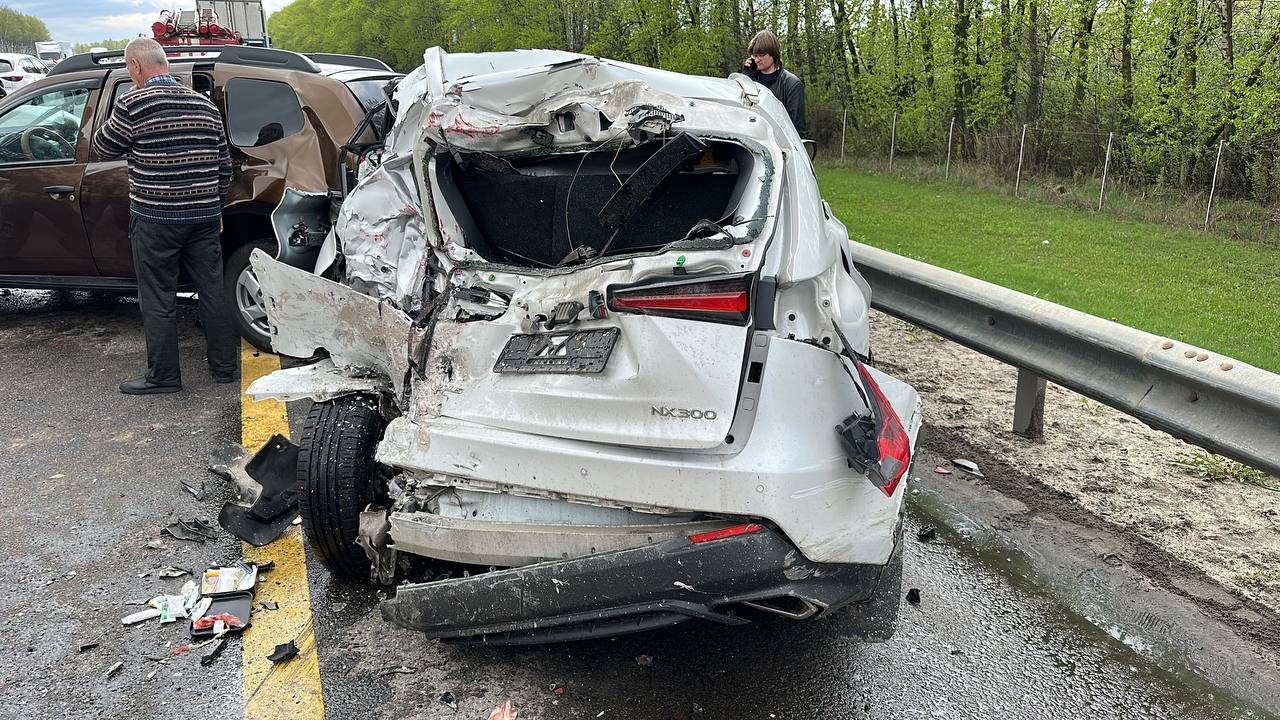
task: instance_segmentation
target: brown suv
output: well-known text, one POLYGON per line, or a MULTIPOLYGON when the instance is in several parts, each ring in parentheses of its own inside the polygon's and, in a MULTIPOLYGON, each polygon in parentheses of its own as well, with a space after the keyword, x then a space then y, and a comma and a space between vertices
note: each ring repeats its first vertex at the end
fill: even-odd
MULTIPOLYGON (((169 55, 175 78, 209 97, 223 113, 235 172, 224 210, 223 250, 227 293, 237 328, 255 347, 270 350, 265 314, 248 259, 253 248, 264 248, 292 266, 311 270, 327 229, 329 201, 343 196, 346 143, 374 143, 377 123, 367 122, 383 105, 385 85, 399 76, 378 60, 353 56, 311 55, 247 46, 229 46, 220 48, 176 49, 169 55), (312 224, 281 229, 286 241, 278 245, 271 215, 287 197, 311 199, 312 224)), ((92 149, 92 134, 107 117, 117 96, 132 87, 120 51, 73 56, 56 65, 45 78, 0 100, 0 287, 137 291, 128 234, 129 202, 125 160, 101 160, 92 149)))

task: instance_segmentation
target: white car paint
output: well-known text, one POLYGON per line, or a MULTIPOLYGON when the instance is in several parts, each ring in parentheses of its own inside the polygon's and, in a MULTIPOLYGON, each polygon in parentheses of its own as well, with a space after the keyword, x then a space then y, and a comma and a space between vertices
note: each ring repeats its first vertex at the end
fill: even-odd
POLYGON ((22 54, 8 53, 0 53, 0 84, 6 95, 12 94, 16 91, 41 79, 47 74, 48 69, 46 65, 34 56, 22 54))
MULTIPOLYGON (((452 56, 434 47, 397 88, 398 116, 379 167, 365 173, 344 203, 330 240, 344 255, 347 284, 310 276, 254 253, 277 350, 302 357, 323 346, 340 370, 384 375, 398 410, 377 450, 377 458, 416 485, 538 498, 566 507, 590 505, 652 515, 699 513, 771 520, 811 562, 885 564, 891 557, 907 482, 886 495, 850 465, 833 429, 848 416, 868 410, 844 353, 869 353, 869 287, 849 262, 846 231, 821 200, 812 166, 780 101, 744 76, 706 79, 550 50, 452 56), (466 219, 448 199, 440 158, 469 151, 516 158, 529 153, 578 153, 618 141, 637 105, 654 105, 683 117, 670 127, 750 153, 751 163, 739 164, 733 211, 746 220, 722 229, 724 245, 613 256, 558 268, 517 267, 488 261, 476 251, 466 219), (538 331, 556 303, 614 286, 673 276, 673 265, 692 277, 744 273, 777 281, 772 307, 760 304, 752 326, 618 313, 579 320, 574 329, 619 328, 622 334, 607 367, 599 374, 499 374, 491 368, 508 337, 538 331), (475 289, 502 299, 496 307, 479 307, 456 296, 475 289), (659 406, 698 410, 697 417, 658 413, 659 406), (747 379, 747 361, 761 364, 758 382, 747 379)), ((919 398, 912 387, 872 370, 914 447, 922 417, 919 398)), ((248 389, 252 396, 269 396, 270 377, 248 389)), ((305 393, 305 376, 291 376, 290 395, 305 393)))

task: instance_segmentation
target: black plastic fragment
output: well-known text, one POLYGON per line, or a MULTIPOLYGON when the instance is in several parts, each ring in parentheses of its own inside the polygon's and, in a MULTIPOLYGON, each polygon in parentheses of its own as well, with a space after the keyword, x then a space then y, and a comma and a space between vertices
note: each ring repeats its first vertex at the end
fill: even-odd
POLYGON ((931 525, 922 528, 917 534, 918 540, 922 542, 928 542, 936 538, 936 528, 931 525))
POLYGON ((911 604, 917 606, 921 604, 921 594, 919 588, 910 588, 906 595, 906 600, 911 604))
POLYGON ((210 651, 200 658, 200 663, 202 667, 207 667, 213 664, 223 652, 228 642, 228 638, 223 637, 218 640, 210 651))
POLYGON ((293 640, 277 645, 274 651, 267 658, 273 663, 280 663, 289 660, 298 655, 299 651, 293 640))
POLYGON ((262 492, 251 506, 230 502, 225 504, 219 514, 219 522, 225 530, 240 539, 258 547, 268 544, 286 530, 296 514, 298 504, 296 486, 296 470, 299 448, 286 438, 277 434, 272 437, 245 466, 246 473, 261 485, 262 492))

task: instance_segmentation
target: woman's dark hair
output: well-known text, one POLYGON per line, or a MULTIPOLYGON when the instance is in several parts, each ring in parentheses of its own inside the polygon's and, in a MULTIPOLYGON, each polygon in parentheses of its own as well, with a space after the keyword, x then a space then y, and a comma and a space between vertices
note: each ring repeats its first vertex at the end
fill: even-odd
POLYGON ((781 63, 780 50, 780 45, 777 37, 772 31, 766 30, 762 30, 753 37, 748 46, 748 50, 749 54, 766 54, 771 55, 775 63, 781 63))

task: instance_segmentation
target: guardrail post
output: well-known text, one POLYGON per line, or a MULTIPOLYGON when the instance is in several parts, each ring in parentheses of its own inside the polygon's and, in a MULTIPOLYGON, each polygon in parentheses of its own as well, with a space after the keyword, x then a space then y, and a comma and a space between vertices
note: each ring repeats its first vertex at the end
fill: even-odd
POLYGON ((1029 439, 1037 439, 1044 436, 1044 405, 1047 384, 1045 380, 1029 370, 1019 368, 1018 372, 1014 410, 1013 433, 1029 439))

